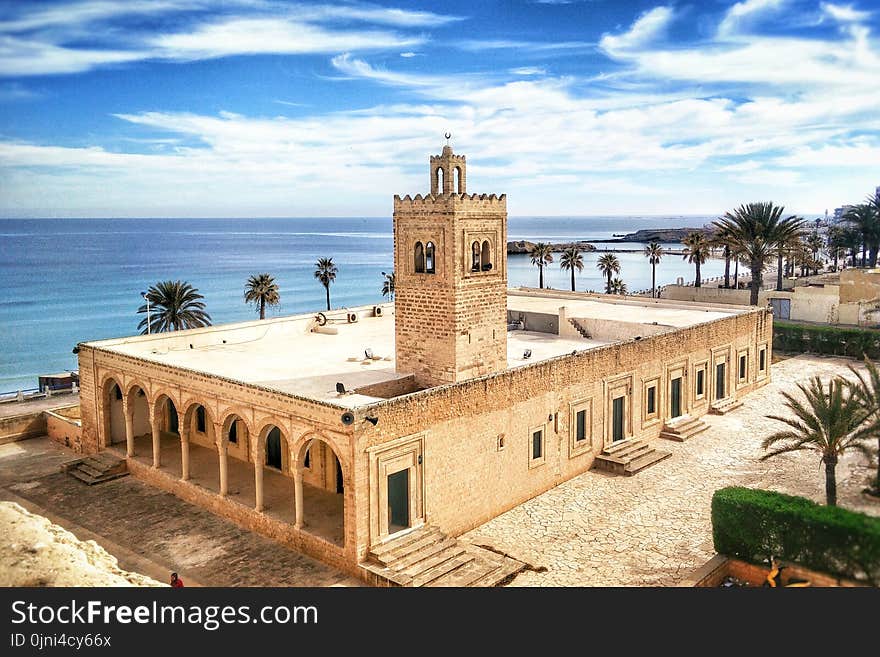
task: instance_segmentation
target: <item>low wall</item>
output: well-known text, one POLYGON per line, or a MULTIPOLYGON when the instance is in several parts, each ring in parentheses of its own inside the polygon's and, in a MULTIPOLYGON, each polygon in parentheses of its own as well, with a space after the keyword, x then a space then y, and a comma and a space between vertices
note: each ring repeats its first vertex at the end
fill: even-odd
POLYGON ((0 444, 7 443, 39 436, 46 434, 47 425, 45 416, 43 411, 39 411, 0 419, 0 444))
POLYGON ((560 318, 555 314, 544 313, 525 311, 519 311, 512 309, 507 310, 507 322, 512 323, 521 320, 524 322, 523 330, 537 332, 555 334, 559 334, 560 328, 560 318))
POLYGON ((749 305, 750 297, 750 290, 729 289, 714 287, 702 287, 696 288, 692 286, 666 285, 662 288, 661 298, 670 300, 727 304, 738 305, 749 305))
MULTIPOLYGON (((728 575, 756 587, 763 586, 769 573, 769 568, 730 558, 723 555, 717 555, 708 562, 696 570, 678 585, 682 587, 700 587, 717 588, 728 575)), ((857 582, 810 570, 800 565, 786 562, 780 562, 785 568, 783 572, 783 581, 786 582, 792 579, 808 580, 812 587, 860 587, 865 586, 857 582)))
POLYGON ((82 453, 82 422, 77 418, 67 417, 61 414, 61 411, 67 411, 79 416, 79 405, 71 409, 60 409, 56 412, 50 411, 44 411, 46 423, 46 433, 51 440, 72 449, 78 453, 82 453))
POLYGON ((141 462, 134 458, 127 458, 128 471, 138 479, 150 485, 168 492, 179 498, 230 520, 247 530, 252 531, 337 568, 346 573, 362 579, 366 579, 366 574, 357 565, 357 560, 353 554, 347 554, 343 549, 320 538, 299 530, 290 524, 270 517, 227 497, 221 497, 217 494, 191 482, 183 481, 176 476, 141 462))

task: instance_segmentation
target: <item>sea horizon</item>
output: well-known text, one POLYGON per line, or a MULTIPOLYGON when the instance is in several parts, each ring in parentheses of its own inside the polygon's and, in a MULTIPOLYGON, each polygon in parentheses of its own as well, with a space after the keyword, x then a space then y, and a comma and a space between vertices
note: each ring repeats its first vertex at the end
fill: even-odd
MULTIPOLYGON (((0 327, 8 342, 0 358, 0 393, 36 387, 38 374, 77 369, 72 348, 79 342, 135 335, 142 316, 135 312, 142 303, 140 293, 159 280, 186 280, 201 291, 214 325, 256 319, 255 310, 243 302, 243 287, 249 275, 266 271, 274 275, 281 289, 281 305, 269 309, 269 318, 325 309, 323 289, 313 276, 313 263, 319 257, 333 257, 340 272, 330 291, 334 309, 382 302, 382 272, 393 269, 391 216, 384 217, 154 218, 5 218, 0 225, 0 327)), ((617 215, 509 216, 508 240, 559 241, 588 240, 600 248, 613 236, 647 228, 698 227, 714 220, 710 215, 617 215)), ((630 292, 650 288, 650 266, 641 252, 642 242, 608 244, 615 249, 635 249, 636 253, 620 253, 621 275, 630 292)), ((538 287, 538 272, 525 255, 510 255, 508 262, 508 286, 538 287)), ((692 279, 694 268, 679 256, 667 256, 657 268, 657 285, 692 279)), ((584 271, 576 274, 577 290, 603 291, 603 280, 595 265, 597 254, 586 252, 584 271)), ((545 285, 557 289, 570 289, 570 274, 559 269, 558 260, 545 268, 545 285)), ((704 279, 723 274, 723 261, 711 260, 701 268, 704 279)))

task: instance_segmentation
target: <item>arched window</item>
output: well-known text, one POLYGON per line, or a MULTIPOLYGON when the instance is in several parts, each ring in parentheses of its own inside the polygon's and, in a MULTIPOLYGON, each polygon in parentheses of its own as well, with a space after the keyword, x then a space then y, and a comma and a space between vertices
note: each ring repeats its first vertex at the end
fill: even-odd
POLYGON ((480 267, 481 251, 479 242, 475 241, 472 244, 472 271, 476 272, 480 271, 480 267))
POLYGON ((121 401, 122 401, 123 397, 122 392, 118 384, 114 384, 114 396, 116 400, 121 401))
POLYGON ((435 172, 435 177, 437 193, 442 195, 444 192, 444 172, 442 167, 438 167, 435 172))
POLYGON ((481 267, 482 271, 488 271, 492 269, 491 252, 489 240, 485 240, 482 245, 481 256, 481 267))
POLYGON ((425 272, 431 274, 435 273, 435 248, 434 243, 429 241, 425 246, 425 272))
POLYGON ((273 426, 267 435, 266 440, 266 465, 281 470, 282 468, 281 435, 279 428, 273 426))
POLYGON ((462 181, 462 173, 460 167, 456 166, 453 171, 453 189, 459 194, 464 194, 464 187, 462 181))
POLYGON ((425 255, 422 243, 419 241, 415 243, 414 252, 414 271, 417 273, 425 273, 425 255))

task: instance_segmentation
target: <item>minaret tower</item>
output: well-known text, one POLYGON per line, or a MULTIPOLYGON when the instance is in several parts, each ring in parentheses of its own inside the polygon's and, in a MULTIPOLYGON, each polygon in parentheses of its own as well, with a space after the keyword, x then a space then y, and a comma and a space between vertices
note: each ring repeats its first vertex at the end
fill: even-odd
POLYGON ((507 367, 507 224, 506 195, 467 195, 466 190, 466 158, 453 153, 448 141, 440 155, 430 157, 430 194, 394 198, 396 367, 398 372, 415 374, 418 384, 426 386, 455 382, 503 370, 507 367))

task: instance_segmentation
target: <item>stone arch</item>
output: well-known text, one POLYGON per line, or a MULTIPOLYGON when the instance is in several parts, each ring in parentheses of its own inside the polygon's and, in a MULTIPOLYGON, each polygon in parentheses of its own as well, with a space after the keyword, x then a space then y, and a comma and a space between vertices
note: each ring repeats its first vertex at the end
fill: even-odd
POLYGON ((414 246, 414 273, 425 273, 425 253, 423 245, 421 241, 417 241, 414 246))
POLYGON ((315 432, 308 432, 297 441, 293 454, 295 475, 303 481, 302 506, 303 530, 343 547, 345 543, 345 521, 348 504, 351 499, 350 466, 339 455, 345 453, 328 437, 315 432), (305 469, 306 452, 310 453, 312 468, 305 469))
POLYGON ((425 259, 425 273, 434 274, 436 270, 435 255, 435 246, 432 241, 428 241, 425 246, 424 261, 425 259))
POLYGON ((493 265, 492 261, 491 246, 490 242, 488 240, 484 240, 481 249, 481 271, 488 271, 492 269, 493 265))
POLYGON ((464 183, 462 174, 462 170, 460 166, 455 166, 453 170, 453 189, 459 194, 464 194, 465 192, 464 183))
POLYGON ((281 427, 281 422, 268 421, 261 429, 258 435, 257 451, 256 455, 258 463, 266 467, 273 468, 287 475, 290 471, 290 452, 287 434, 281 427), (279 467, 271 462, 277 455, 279 467))
POLYGON ((481 247, 479 241, 472 241, 471 250, 471 256, 472 260, 471 267, 471 271, 476 272, 481 271, 481 247))
POLYGON ((197 400, 190 400, 186 404, 182 422, 180 423, 182 428, 186 433, 190 442, 203 446, 213 448, 218 438, 214 434, 214 416, 207 404, 197 400), (199 408, 205 409, 200 413, 199 408), (203 412, 203 419, 201 416, 203 412))
POLYGON ((221 440, 225 441, 231 450, 234 450, 235 455, 242 460, 250 461, 250 450, 251 430, 250 425, 241 413, 230 411, 225 417, 222 424, 221 440))
POLYGON ((438 165, 435 169, 433 179, 433 185, 434 191, 432 192, 436 195, 444 193, 444 184, 445 172, 442 166, 438 165))
POLYGON ((180 410, 180 404, 175 395, 169 391, 161 390, 156 393, 152 406, 154 421, 158 423, 160 431, 173 434, 180 435, 180 423, 181 417, 180 410))
POLYGON ((123 399, 124 399, 123 387, 117 375, 109 374, 103 378, 100 388, 101 394, 100 408, 102 415, 102 446, 107 447, 112 445, 126 442, 125 416, 123 399))
POLYGON ((132 424, 132 433, 135 438, 145 435, 151 435, 152 431, 150 412, 150 399, 147 393, 146 387, 137 382, 130 382, 125 393, 127 401, 128 414, 132 424))

